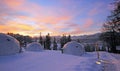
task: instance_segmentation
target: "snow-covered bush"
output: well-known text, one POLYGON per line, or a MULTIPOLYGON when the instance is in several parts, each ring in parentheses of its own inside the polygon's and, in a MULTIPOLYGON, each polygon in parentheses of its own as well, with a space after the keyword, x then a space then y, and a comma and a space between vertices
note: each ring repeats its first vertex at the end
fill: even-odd
POLYGON ((26 50, 29 51, 43 51, 43 48, 40 43, 36 42, 31 42, 33 43, 28 44, 26 50))
POLYGON ((66 43, 63 48, 63 53, 68 54, 76 55, 79 56, 85 53, 85 51, 84 46, 79 43, 75 41, 71 41, 71 42, 66 43))
POLYGON ((20 49, 20 45, 18 41, 13 37, 2 33, 0 33, 0 55, 9 55, 13 54, 18 53, 20 49))

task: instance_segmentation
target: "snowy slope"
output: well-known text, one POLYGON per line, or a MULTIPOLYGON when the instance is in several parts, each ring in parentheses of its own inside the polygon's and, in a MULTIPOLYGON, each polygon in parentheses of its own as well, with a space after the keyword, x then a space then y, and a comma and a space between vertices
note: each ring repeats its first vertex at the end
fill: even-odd
POLYGON ((98 65, 95 63, 97 59, 96 58, 96 54, 95 52, 91 53, 87 53, 82 56, 77 56, 71 55, 63 54, 62 55, 60 51, 45 51, 43 52, 26 52, 19 54, 7 56, 0 56, 0 71, 100 71, 102 66, 103 65, 98 65))

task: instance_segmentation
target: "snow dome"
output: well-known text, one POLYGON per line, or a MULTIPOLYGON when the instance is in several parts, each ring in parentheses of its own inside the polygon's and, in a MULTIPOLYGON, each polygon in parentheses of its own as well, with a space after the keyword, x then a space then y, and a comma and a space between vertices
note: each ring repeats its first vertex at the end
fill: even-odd
POLYGON ((71 41, 71 42, 66 43, 63 48, 63 53, 68 54, 76 55, 79 56, 83 54, 84 54, 85 50, 83 46, 84 45, 82 45, 79 43, 75 41, 71 41))
POLYGON ((18 41, 13 37, 2 33, 0 33, 0 55, 9 55, 13 54, 18 53, 20 49, 20 45, 18 41))
POLYGON ((31 42, 33 43, 28 44, 26 50, 29 51, 42 51, 43 49, 43 48, 40 43, 36 42, 31 42))

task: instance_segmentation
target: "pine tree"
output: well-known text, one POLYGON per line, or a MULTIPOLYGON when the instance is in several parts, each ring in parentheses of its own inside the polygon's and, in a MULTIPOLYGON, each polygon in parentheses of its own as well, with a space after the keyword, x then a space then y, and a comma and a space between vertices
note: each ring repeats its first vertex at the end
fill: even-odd
POLYGON ((67 40, 67 42, 70 42, 71 40, 71 35, 68 35, 67 40))
POLYGON ((54 36, 53 45, 53 50, 57 50, 57 45, 56 38, 54 36))
POLYGON ((43 44, 43 40, 41 35, 41 31, 40 33, 39 42, 42 46, 43 44))
POLYGON ((67 42, 66 34, 65 36, 64 33, 60 40, 61 46, 62 49, 64 45, 64 44, 68 43, 67 42))
POLYGON ((24 36, 24 45, 26 48, 27 44, 27 43, 31 43, 32 42, 32 38, 29 36, 24 36))
POLYGON ((103 33, 100 37, 103 41, 107 42, 111 47, 111 52, 116 52, 116 45, 120 45, 119 39, 120 40, 118 37, 120 37, 119 33, 120 35, 120 1, 118 0, 116 0, 115 4, 114 2, 114 7, 115 7, 113 11, 112 11, 110 16, 108 16, 107 21, 105 24, 103 24, 102 30, 103 28, 103 33))
POLYGON ((45 40, 43 41, 44 49, 48 49, 46 47, 46 41, 45 40))
POLYGON ((51 38, 49 32, 47 36, 46 34, 45 45, 46 49, 51 50, 50 45, 51 47, 51 38))

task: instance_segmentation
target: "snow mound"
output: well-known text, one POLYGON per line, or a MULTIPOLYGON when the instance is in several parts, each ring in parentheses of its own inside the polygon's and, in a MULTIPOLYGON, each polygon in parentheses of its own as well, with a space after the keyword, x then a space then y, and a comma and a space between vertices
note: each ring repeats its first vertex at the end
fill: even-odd
POLYGON ((26 50, 29 51, 43 51, 43 48, 40 43, 36 42, 31 42, 33 43, 28 44, 26 50))
POLYGON ((71 41, 71 42, 66 43, 63 48, 63 53, 68 54, 76 55, 79 56, 85 53, 85 51, 84 46, 79 43, 75 41, 71 41))
POLYGON ((20 49, 20 45, 18 41, 13 37, 2 33, 0 33, 0 55, 9 55, 13 54, 18 53, 20 49))

